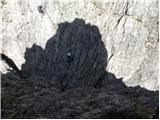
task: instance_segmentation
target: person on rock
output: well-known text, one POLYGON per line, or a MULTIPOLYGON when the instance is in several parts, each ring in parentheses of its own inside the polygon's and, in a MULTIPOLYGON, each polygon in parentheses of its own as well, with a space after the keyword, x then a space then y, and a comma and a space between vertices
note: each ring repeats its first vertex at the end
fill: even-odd
POLYGON ((45 11, 43 6, 42 5, 38 5, 40 6, 37 6, 38 12, 42 14, 42 16, 45 15, 45 11))

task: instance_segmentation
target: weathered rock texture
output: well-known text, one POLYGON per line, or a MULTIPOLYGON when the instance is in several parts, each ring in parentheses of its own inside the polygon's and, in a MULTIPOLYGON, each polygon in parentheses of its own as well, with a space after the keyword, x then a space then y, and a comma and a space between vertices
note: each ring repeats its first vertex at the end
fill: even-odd
MULTIPOLYGON (((158 0, 148 0, 144 1, 128 0, 121 0, 102 1, 94 0, 90 1, 80 0, 71 0, 67 1, 55 0, 39 1, 19 0, 15 1, 11 0, 1 0, 2 31, 1 38, 2 36, 1 47, 1 51, 14 60, 20 69, 21 65, 25 62, 24 55, 25 57, 26 48, 31 48, 34 43, 44 48, 48 39, 56 33, 58 27, 58 23, 66 21, 70 22, 77 18, 82 18, 88 23, 96 25, 100 30, 101 35, 106 47, 108 51, 108 56, 113 55, 108 64, 106 69, 111 72, 115 73, 117 77, 123 77, 126 84, 132 86, 139 85, 148 89, 154 90, 158 88, 158 43, 159 45, 158 36, 158 27, 159 23, 158 16, 158 0), (41 15, 37 10, 37 5, 42 4, 45 8, 45 15, 41 15)), ((1 61, 2 65, 1 69, 2 73, 6 72, 6 65, 1 61)))
POLYGON ((107 65, 107 51, 101 39, 101 36, 97 27, 89 24, 85 24, 85 22, 81 19, 76 19, 71 23, 66 22, 59 24, 58 29, 55 35, 48 40, 47 42, 44 51, 39 45, 38 47, 35 43, 31 48, 27 48, 26 50, 25 57, 26 61, 22 66, 22 70, 25 75, 30 79, 39 79, 59 81, 63 82, 64 84, 68 84, 68 88, 70 86, 77 87, 94 86, 97 82, 104 72, 107 65), (70 59, 67 55, 67 52, 68 53, 72 54, 71 55, 70 59))
MULTIPOLYGON (((86 89, 82 89, 78 88, 68 89, 62 92, 60 90, 57 86, 54 81, 38 80, 29 80, 19 79, 15 73, 11 72, 5 75, 2 75, 3 80, 2 81, 2 89, 1 112, 2 118, 19 118, 23 119, 26 118, 48 118, 52 119, 55 118, 64 119, 69 118, 67 119, 79 118, 92 119, 97 118, 101 119, 114 118, 120 119, 129 118, 127 119, 136 118, 145 118, 143 119, 152 118, 158 118, 158 114, 153 115, 159 111, 154 108, 158 107, 158 91, 154 92, 155 91, 149 91, 143 88, 138 87, 126 87, 122 81, 116 79, 112 79, 112 81, 108 81, 105 88, 101 88, 97 89, 93 87, 90 87, 86 89)), ((103 78, 108 80, 108 77, 103 78)))

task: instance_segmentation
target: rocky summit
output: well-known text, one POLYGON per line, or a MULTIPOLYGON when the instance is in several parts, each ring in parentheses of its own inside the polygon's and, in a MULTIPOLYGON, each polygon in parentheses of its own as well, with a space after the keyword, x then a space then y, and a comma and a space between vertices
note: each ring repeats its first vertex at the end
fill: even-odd
POLYGON ((62 81, 64 84, 68 84, 68 87, 80 87, 91 86, 95 85, 99 78, 103 73, 104 72, 107 65, 108 54, 103 42, 102 42, 100 33, 98 27, 94 26, 95 25, 86 24, 84 20, 80 19, 75 19, 74 21, 70 23, 66 22, 59 24, 58 29, 56 34, 48 40, 44 49, 41 47, 35 44, 30 48, 27 48, 25 53, 25 57, 26 61, 22 66, 22 72, 30 79, 44 79, 57 81, 58 80, 62 81))

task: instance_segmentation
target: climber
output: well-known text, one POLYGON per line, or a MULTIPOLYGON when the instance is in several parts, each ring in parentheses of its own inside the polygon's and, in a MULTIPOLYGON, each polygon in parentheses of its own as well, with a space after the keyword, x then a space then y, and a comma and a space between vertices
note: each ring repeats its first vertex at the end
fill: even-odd
POLYGON ((71 63, 73 60, 73 56, 71 52, 67 52, 67 57, 66 61, 69 63, 71 63))
POLYGON ((66 60, 65 60, 67 63, 67 68, 68 70, 70 66, 74 59, 74 55, 71 51, 71 49, 69 50, 68 51, 66 55, 66 60))
POLYGON ((38 5, 37 8, 40 14, 41 13, 43 15, 45 15, 44 7, 42 5, 38 5))
POLYGON ((71 78, 70 74, 70 70, 69 70, 71 62, 74 60, 74 56, 71 51, 71 49, 67 52, 65 61, 67 62, 66 71, 63 76, 63 80, 62 78, 63 81, 60 82, 64 82, 62 83, 67 82, 65 84, 65 86, 62 84, 60 85, 63 86, 65 87, 62 87, 63 89, 60 91, 64 91, 64 89, 68 86, 68 82, 71 78))

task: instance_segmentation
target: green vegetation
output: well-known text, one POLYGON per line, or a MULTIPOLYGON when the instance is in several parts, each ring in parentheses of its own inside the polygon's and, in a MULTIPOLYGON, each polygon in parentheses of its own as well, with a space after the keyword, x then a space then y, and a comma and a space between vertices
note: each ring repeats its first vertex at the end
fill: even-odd
POLYGON ((135 108, 137 112, 137 114, 141 115, 142 116, 144 117, 142 118, 148 118, 149 116, 150 115, 154 112, 152 108, 145 106, 143 106, 137 102, 136 103, 135 108))
POLYGON ((133 19, 141 23, 142 23, 141 19, 137 16, 132 16, 133 19))
POLYGON ((3 6, 7 4, 6 0, 1 0, 0 3, 0 7, 3 8, 3 6))
POLYGON ((75 13, 78 17, 79 14, 77 10, 75 13))

